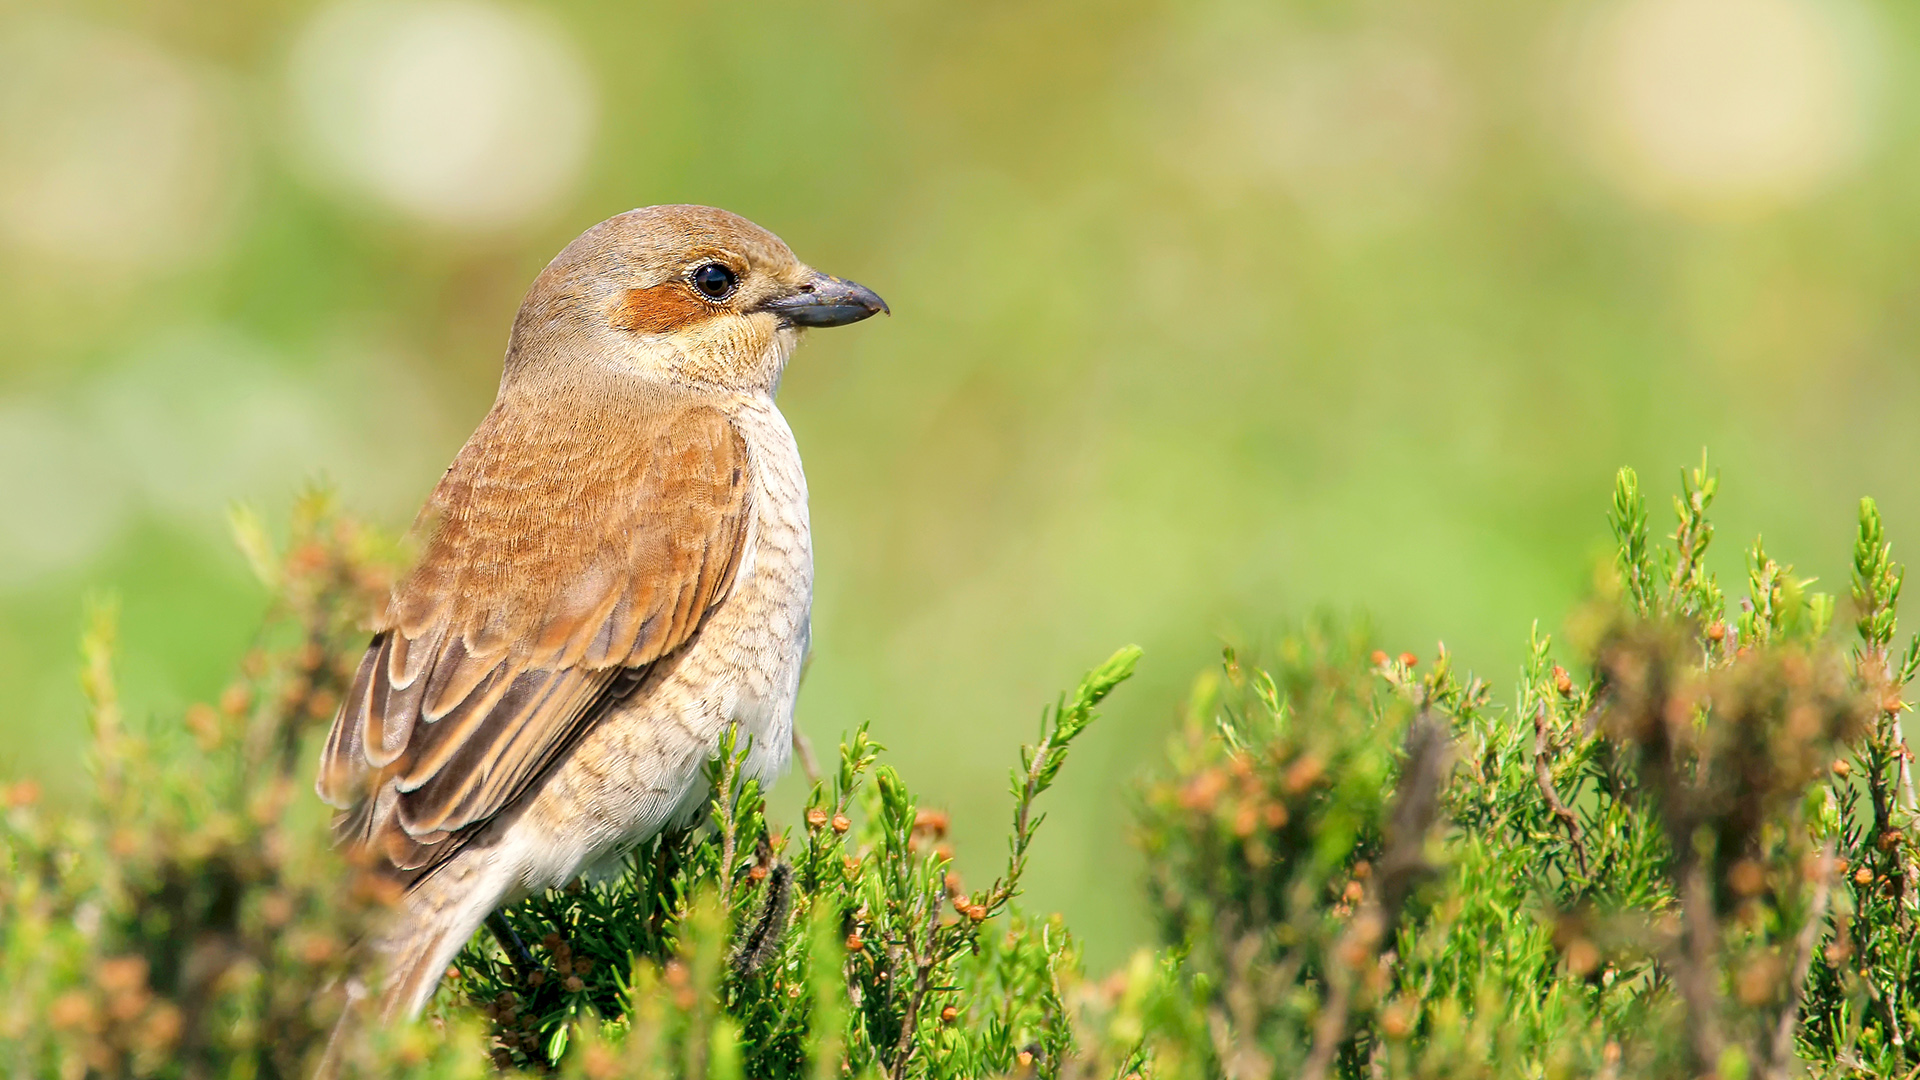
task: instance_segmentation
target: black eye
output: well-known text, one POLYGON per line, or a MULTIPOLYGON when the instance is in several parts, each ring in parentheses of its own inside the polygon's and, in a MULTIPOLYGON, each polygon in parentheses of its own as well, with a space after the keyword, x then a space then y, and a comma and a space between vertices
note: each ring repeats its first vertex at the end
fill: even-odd
POLYGON ((723 300, 732 294, 737 284, 736 275, 727 267, 718 263, 709 263, 698 268, 693 272, 691 280, 695 287, 705 296, 714 300, 723 300))

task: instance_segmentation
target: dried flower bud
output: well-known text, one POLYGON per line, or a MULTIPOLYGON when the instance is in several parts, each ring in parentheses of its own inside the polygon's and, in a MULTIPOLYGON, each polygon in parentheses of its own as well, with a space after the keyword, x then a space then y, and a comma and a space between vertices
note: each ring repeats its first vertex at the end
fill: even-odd
POLYGON ((229 686, 222 692, 219 703, 220 710, 235 718, 244 713, 250 705, 252 698, 251 690, 243 684, 236 683, 229 686))
POLYGON ((1301 756, 1288 767, 1282 779, 1282 785, 1288 794, 1299 794, 1311 787, 1320 779, 1324 771, 1324 765, 1315 755, 1308 753, 1301 756))
POLYGON ((1720 620, 1716 620, 1706 628, 1706 635, 1709 640, 1716 642, 1722 641, 1726 636, 1727 628, 1724 622, 1720 620))
POLYGON ((955 1006, 949 1005, 941 1009, 940 1018, 943 1023, 950 1024, 954 1022, 959 1012, 955 1006))
POLYGON ((1417 667, 1418 663, 1416 655, 1410 652, 1404 652, 1398 656, 1399 663, 1409 668, 1417 667))
POLYGON ((1389 660, 1388 654, 1382 650, 1374 650, 1371 654, 1370 659, 1373 666, 1378 667, 1385 666, 1389 660))
POLYGON ((1843 759, 1836 759, 1830 767, 1832 773, 1836 778, 1845 779, 1849 777, 1851 772, 1851 767, 1849 763, 1843 759))
POLYGON ((763 880, 768 876, 769 872, 767 867, 760 865, 755 865, 748 870, 748 880, 756 882, 763 880))
POLYGON ((1258 815, 1257 808, 1251 804, 1242 804, 1236 812, 1231 825, 1232 830, 1236 836, 1244 839, 1252 835, 1258 823, 1258 815))
POLYGON ((806 823, 809 829, 816 830, 826 825, 829 817, 825 809, 815 807, 808 810, 805 816, 806 823))
POLYGON ((1382 1011, 1380 1019, 1382 1033, 1388 1038, 1394 1040, 1403 1040, 1412 1033, 1414 1024, 1414 1011, 1406 1002, 1395 1000, 1382 1011))
POLYGON ((1552 669, 1552 678, 1554 687, 1557 693, 1564 697, 1571 696, 1573 689, 1572 681, 1568 672, 1561 665, 1555 665, 1552 669))
POLYGON ((836 834, 843 834, 847 832, 851 825, 850 819, 843 815, 835 814, 831 820, 831 827, 836 834))
POLYGON ((844 943, 846 951, 853 953, 861 952, 864 947, 864 941, 857 932, 847 936, 844 943))
POLYGON ((948 830, 950 822, 949 815, 944 811, 922 809, 917 812, 913 826, 913 830, 930 832, 936 839, 944 836, 948 830))
POLYGON ((1874 875, 1871 869, 1863 866, 1856 870, 1853 875, 1853 879, 1856 884, 1862 886, 1870 885, 1874 879, 1874 875))
POLYGON ((93 1004, 86 994, 77 990, 71 990, 61 995, 52 1002, 48 1009, 47 1016, 48 1022, 55 1030, 78 1029, 92 1026, 95 1015, 93 1004))
POLYGON ((585 984, 583 980, 577 975, 570 975, 564 981, 563 985, 567 991, 576 993, 584 990, 585 984))

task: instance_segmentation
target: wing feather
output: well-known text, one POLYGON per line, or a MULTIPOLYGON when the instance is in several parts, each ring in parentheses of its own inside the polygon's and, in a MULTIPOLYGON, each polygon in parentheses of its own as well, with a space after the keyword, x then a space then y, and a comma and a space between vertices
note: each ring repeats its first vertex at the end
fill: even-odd
POLYGON ((689 641, 737 576, 750 532, 749 459, 744 439, 720 409, 697 400, 657 396, 610 400, 592 417, 564 414, 553 400, 504 396, 449 469, 422 514, 420 561, 398 587, 328 736, 317 785, 323 798, 342 809, 345 840, 374 852, 402 872, 429 869, 458 848, 458 841, 523 795, 594 724, 608 702, 632 691, 647 668, 689 641))

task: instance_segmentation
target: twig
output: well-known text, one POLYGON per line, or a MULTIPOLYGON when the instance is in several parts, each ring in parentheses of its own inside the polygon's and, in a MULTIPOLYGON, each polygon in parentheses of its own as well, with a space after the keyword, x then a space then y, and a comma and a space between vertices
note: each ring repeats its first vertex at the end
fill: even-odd
POLYGON ((1384 833, 1385 849, 1380 861, 1376 891, 1369 896, 1336 946, 1328 972, 1330 994, 1317 1023, 1311 1054, 1298 1076, 1299 1080, 1326 1080, 1345 1037, 1353 993, 1360 969, 1371 962, 1380 943, 1390 938, 1405 902, 1418 880, 1433 871, 1424 854, 1426 837, 1439 810, 1439 796, 1448 765, 1450 741, 1443 725, 1423 710, 1410 726, 1407 737, 1407 760, 1395 789, 1393 804, 1384 833))
POLYGON ((1717 1001, 1713 984, 1713 951, 1718 930, 1711 909, 1710 887, 1705 869, 1696 855, 1689 861, 1682 887, 1682 941, 1674 956, 1673 977, 1689 1012, 1689 1028, 1698 1065, 1706 1069, 1716 1068, 1724 1047, 1717 1016, 1717 1001))
POLYGON ((909 996, 899 1038, 896 1043, 894 1057, 889 1074, 895 1080, 903 1080, 907 1065, 911 1057, 919 1010, 927 991, 930 974, 935 964, 935 942, 940 926, 940 904, 938 888, 928 894, 925 910, 927 929, 924 941, 919 949, 909 954, 915 969, 913 988, 909 996))
POLYGON ((1591 875, 1577 816, 1567 807, 1558 794, 1553 783, 1547 751, 1548 743, 1547 706, 1542 701, 1534 718, 1535 736, 1533 759, 1535 780, 1553 815, 1565 826, 1578 869, 1583 879, 1590 879, 1591 875))
POLYGON ((1776 1025, 1769 1058, 1769 1076, 1788 1077, 1793 1054, 1793 1037, 1798 1027, 1800 1006, 1804 995, 1804 985, 1809 974, 1814 950, 1821 936, 1830 899, 1833 870, 1833 842, 1829 839, 1822 847, 1818 856, 1818 871, 1808 915, 1797 936, 1795 948, 1795 961, 1788 986, 1789 996, 1776 1025))
POLYGON ((792 744, 795 754, 810 785, 818 784, 822 777, 810 741, 796 726, 792 730, 792 744))

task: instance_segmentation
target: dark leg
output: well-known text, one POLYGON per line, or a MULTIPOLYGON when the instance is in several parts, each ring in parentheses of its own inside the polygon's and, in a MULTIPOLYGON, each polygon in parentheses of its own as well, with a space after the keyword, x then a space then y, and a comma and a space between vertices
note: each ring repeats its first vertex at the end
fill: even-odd
POLYGON ((502 913, 497 910, 487 917, 486 924, 510 960, 522 984, 527 984, 532 973, 537 970, 538 966, 527 947, 502 913))

